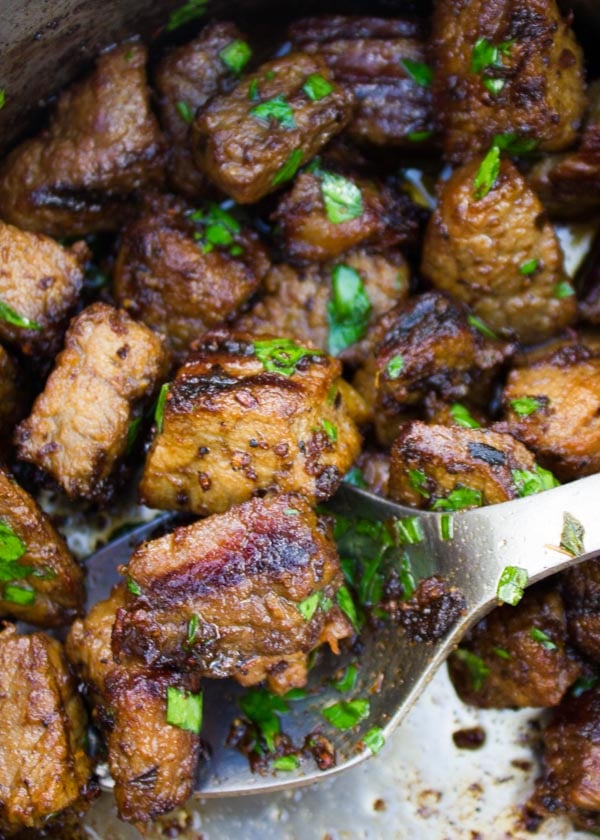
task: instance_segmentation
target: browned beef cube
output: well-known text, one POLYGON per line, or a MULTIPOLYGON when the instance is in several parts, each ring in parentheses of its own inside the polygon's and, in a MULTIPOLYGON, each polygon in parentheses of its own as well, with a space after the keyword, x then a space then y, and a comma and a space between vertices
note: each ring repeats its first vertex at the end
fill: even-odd
POLYGON ((550 723, 543 732, 543 755, 544 775, 537 781, 535 792, 529 807, 542 816, 566 814, 576 827, 597 833, 600 828, 600 687, 597 686, 577 696, 567 696, 556 710, 550 723))
POLYGON ((378 186, 374 181, 355 176, 349 177, 319 168, 315 171, 302 173, 297 177, 291 190, 284 195, 273 217, 281 228, 287 252, 293 259, 305 261, 323 261, 333 259, 359 245, 374 244, 381 249, 404 242, 413 236, 417 227, 417 220, 412 209, 412 204, 406 195, 393 193, 390 189, 378 186))
POLYGON ((52 627, 67 624, 76 615, 82 613, 84 597, 83 572, 48 518, 29 495, 4 470, 0 469, 0 541, 2 561, 0 565, 0 615, 9 616, 45 627, 52 627))
POLYGON ((198 679, 192 675, 183 676, 164 671, 151 671, 138 667, 123 668, 114 661, 111 650, 111 636, 117 610, 125 604, 125 589, 124 585, 115 588, 109 598, 96 604, 85 619, 76 621, 71 630, 67 642, 67 654, 80 673, 94 701, 96 722, 107 738, 109 767, 115 786, 114 791, 120 818, 134 823, 142 832, 150 821, 175 807, 183 804, 193 791, 199 754, 199 738, 197 732, 174 725, 167 721, 169 691, 183 692, 185 697, 198 692, 198 679))
POLYGON ((169 141, 168 178, 173 189, 191 198, 204 197, 210 189, 207 179, 195 166, 191 149, 190 126, 196 112, 218 93, 223 93, 233 85, 238 75, 236 68, 243 68, 245 59, 250 57, 249 48, 240 32, 233 23, 218 22, 205 26, 197 37, 168 53, 159 63, 154 74, 154 80, 157 91, 161 122, 169 141))
POLYGON ((149 197, 141 217, 122 232, 114 274, 115 301, 132 315, 165 337, 173 352, 182 360, 191 341, 199 338, 209 329, 219 325, 232 316, 255 291, 270 266, 269 259, 256 234, 239 223, 235 217, 215 204, 207 205, 195 211, 180 201, 160 196, 149 197))
POLYGON ((561 576, 561 588, 567 613, 569 637, 573 644, 588 657, 600 663, 600 561, 595 559, 590 561, 576 565, 566 570, 561 576))
POLYGON ((0 830, 2 836, 14 834, 23 829, 41 829, 48 819, 67 809, 81 812, 94 791, 91 781, 92 765, 84 749, 86 730, 86 714, 59 642, 41 633, 18 637, 14 627, 9 626, 0 633, 0 830))
POLYGON ((144 402, 153 395, 167 368, 167 357, 160 339, 149 328, 135 322, 123 311, 98 302, 86 309, 72 321, 61 353, 41 395, 36 399, 30 416, 17 427, 16 438, 19 457, 36 465, 52 475, 72 498, 83 497, 99 501, 110 494, 113 471, 126 450, 131 421, 142 412, 144 402))
POLYGON ((581 343, 557 349, 528 366, 512 369, 503 393, 506 420, 497 426, 519 439, 535 453, 540 463, 554 471, 561 480, 569 480, 600 471, 600 356, 581 343))
POLYGON ((186 669, 210 678, 232 677, 245 686, 264 681, 278 694, 306 683, 308 653, 327 641, 336 653, 338 640, 352 634, 351 626, 336 603, 336 595, 344 580, 328 520, 315 514, 303 498, 287 493, 267 499, 256 499, 139 546, 123 570, 140 590, 140 595, 128 594, 126 608, 119 611, 113 635, 113 649, 118 654, 136 657, 147 663, 186 669))
POLYGON ((564 278, 563 257, 553 227, 545 217, 542 205, 515 167, 507 160, 502 160, 498 174, 487 194, 480 186, 479 174, 487 165, 479 157, 456 170, 450 178, 440 186, 438 205, 427 227, 422 260, 422 271, 435 287, 470 305, 478 317, 494 332, 529 343, 547 339, 574 321, 576 308, 574 296, 563 294, 561 282, 564 278))
POLYGON ((340 384, 341 363, 315 349, 300 347, 289 339, 265 338, 253 342, 246 336, 223 331, 208 337, 177 373, 169 388, 163 417, 149 453, 140 486, 141 499, 152 507, 186 510, 204 515, 222 511, 265 491, 300 492, 313 502, 330 497, 360 451, 360 436, 346 404, 340 384))
POLYGON ((26 411, 26 395, 21 380, 20 369, 15 361, 0 344, 0 440, 10 438, 15 423, 22 418, 26 411))
POLYGON ((527 481, 539 479, 539 490, 555 486, 555 482, 550 475, 544 485, 545 471, 540 474, 532 453, 510 435, 488 430, 425 424, 419 421, 405 423, 392 447, 389 486, 389 496, 399 502, 422 508, 445 509, 458 509, 502 502, 524 495, 527 481))
POLYGON ((595 81, 589 87, 589 94, 591 105, 580 141, 576 149, 562 154, 546 155, 537 162, 526 175, 529 182, 550 215, 560 218, 583 218, 600 210, 600 81, 595 81))
POLYGON ((586 106, 581 51, 570 28, 570 19, 562 19, 555 0, 437 0, 433 19, 433 52, 435 57, 434 104, 445 132, 444 147, 447 157, 456 162, 463 161, 490 146, 495 135, 510 133, 533 140, 542 151, 563 150, 574 142, 586 106))
POLYGON ((69 316, 76 305, 83 283, 83 266, 90 252, 82 241, 69 249, 62 246, 51 238, 39 234, 22 231, 15 227, 0 222, 0 251, 2 255, 2 270, 0 274, 0 339, 19 348, 28 355, 54 356, 61 347, 69 316))
POLYGON ((293 177, 301 164, 306 163, 349 122, 353 98, 350 91, 336 84, 322 59, 301 53, 292 53, 261 66, 257 72, 248 76, 228 95, 215 97, 197 116, 192 127, 193 151, 196 163, 220 189, 240 203, 254 203, 293 177))
POLYGON ((264 282, 265 295, 236 325, 254 335, 280 334, 313 345, 353 364, 363 361, 372 350, 368 337, 368 328, 376 319, 409 293, 410 269, 399 251, 391 250, 382 254, 366 249, 360 249, 343 255, 339 261, 321 266, 313 265, 297 267, 284 263, 272 267, 264 282), (347 301, 350 305, 347 313, 344 305, 347 301), (348 322, 348 331, 342 325, 348 322))
POLYGON ((528 591, 517 606, 504 605, 494 610, 475 627, 461 644, 460 648, 449 660, 449 672, 456 691, 464 702, 484 708, 525 707, 544 707, 557 705, 569 687, 581 673, 581 664, 565 649, 566 622, 561 596, 556 591, 537 590, 528 591))
POLYGON ((162 139, 157 123, 150 109, 145 66, 148 51, 142 45, 126 43, 100 55, 93 75, 66 89, 59 97, 55 111, 47 128, 37 136, 22 143, 6 159, 0 169, 0 214, 5 220, 22 228, 60 237, 117 229, 128 213, 127 199, 134 190, 161 184, 163 180, 162 139))
POLYGON ((424 65, 427 61, 424 30, 422 26, 411 20, 345 16, 322 16, 296 21, 290 28, 289 33, 293 44, 302 51, 322 56, 338 82, 352 89, 356 100, 355 116, 348 129, 349 134, 356 139, 378 145, 388 145, 416 148, 427 142, 434 131, 434 119, 431 98, 430 70, 424 65))

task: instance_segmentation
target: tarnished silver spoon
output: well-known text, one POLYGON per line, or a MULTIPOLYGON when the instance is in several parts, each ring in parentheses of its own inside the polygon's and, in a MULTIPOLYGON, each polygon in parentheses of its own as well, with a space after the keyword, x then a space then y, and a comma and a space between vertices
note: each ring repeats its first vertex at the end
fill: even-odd
MULTIPOLYGON (((336 764, 322 771, 311 758, 303 758, 296 769, 253 773, 246 757, 226 744, 232 720, 240 715, 238 701, 244 690, 231 681, 204 681, 205 713, 202 736, 210 748, 210 756, 201 765, 196 789, 204 797, 251 794, 312 783, 357 764, 375 752, 406 715, 438 668, 472 625, 499 602, 499 592, 509 601, 518 589, 600 553, 600 473, 533 496, 493 506, 456 513, 418 512, 345 484, 327 506, 342 516, 390 523, 395 533, 408 531, 408 541, 399 540, 385 552, 388 565, 409 568, 417 581, 436 574, 463 593, 467 610, 442 638, 430 643, 409 641, 398 625, 384 622, 376 631, 366 628, 362 630, 360 651, 329 658, 313 671, 305 698, 288 702, 289 710, 281 718, 282 729, 295 745, 301 746, 310 733, 321 733, 333 744, 336 764), (361 709, 369 714, 348 730, 340 730, 331 725, 322 712, 329 706, 350 700, 359 700, 361 709), (358 662, 354 689, 342 695, 332 684, 332 672, 358 662)), ((139 527, 101 549, 88 559, 88 606, 107 596, 118 577, 117 566, 128 561, 133 548, 172 518, 167 514, 139 527)))

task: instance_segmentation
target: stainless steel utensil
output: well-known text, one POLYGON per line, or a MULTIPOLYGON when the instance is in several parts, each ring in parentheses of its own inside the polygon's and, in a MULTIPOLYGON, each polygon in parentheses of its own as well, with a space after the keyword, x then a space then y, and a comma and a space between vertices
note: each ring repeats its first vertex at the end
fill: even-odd
MULTIPOLYGON (((210 747, 210 756, 200 768, 197 789, 204 797, 247 794, 307 784, 347 769, 372 754, 361 740, 373 726, 381 727, 385 737, 401 722, 431 678, 470 626, 498 603, 497 590, 502 572, 508 565, 525 570, 531 584, 559 570, 600 554, 600 474, 530 497, 494 506, 451 514, 452 539, 442 538, 443 513, 421 512, 384 500, 366 491, 344 485, 329 504, 332 510, 345 516, 384 522, 418 516, 422 538, 418 543, 398 545, 392 552, 407 553, 414 576, 419 580, 435 574, 463 592, 467 606, 464 616, 444 637, 434 643, 411 643, 397 626, 389 624, 376 632, 363 630, 357 685, 349 696, 343 696, 330 684, 333 671, 358 659, 355 653, 329 658, 311 673, 308 697, 290 704, 291 710, 282 719, 282 729, 299 747, 309 733, 320 731, 333 743, 337 758, 336 766, 321 772, 311 760, 305 760, 295 772, 252 773, 246 758, 225 744, 231 722, 240 712, 236 700, 244 690, 231 681, 205 681, 205 718, 202 735, 210 747), (352 698, 368 698, 371 715, 352 731, 341 732, 331 727, 322 715, 322 709, 333 703, 352 698), (583 531, 584 554, 573 558, 560 545, 566 520, 579 523, 583 531)), ((169 521, 171 515, 164 515, 101 549, 88 560, 88 604, 105 597, 118 577, 116 567, 128 561, 133 547, 169 521)))

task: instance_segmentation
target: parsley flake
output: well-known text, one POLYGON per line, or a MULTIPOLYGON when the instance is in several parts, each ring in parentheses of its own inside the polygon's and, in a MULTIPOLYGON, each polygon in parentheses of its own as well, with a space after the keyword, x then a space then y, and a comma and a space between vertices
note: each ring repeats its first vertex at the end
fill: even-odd
POLYGON ((352 466, 348 471, 344 477, 344 481, 349 484, 359 488, 364 489, 367 487, 367 483, 365 479, 361 469, 357 466, 352 466))
POLYGON ((336 442, 338 438, 338 434, 337 427, 327 419, 321 419, 321 427, 331 442, 336 442))
POLYGON ((126 582, 126 586, 129 592, 134 595, 138 596, 142 595, 142 590, 138 583, 129 577, 128 577, 126 582))
POLYGON ((41 325, 35 321, 19 314, 12 307, 0 300, 0 319, 1 319, 12 325, 20 328, 38 331, 42 329, 41 325))
POLYGON ((253 78, 249 83, 248 92, 248 99, 252 102, 258 102, 260 98, 258 88, 259 83, 257 78, 253 78))
POLYGON ((527 276, 532 274, 538 269, 539 263, 539 259, 531 259, 521 264, 519 268, 519 272, 523 275, 527 276))
POLYGON ((297 608, 307 623, 310 621, 319 607, 322 597, 322 592, 318 591, 313 593, 305 599, 297 604, 297 608))
POLYGON ((201 693, 194 694, 170 685, 167 689, 167 700, 166 721, 170 724, 184 730, 199 734, 201 729, 203 713, 203 697, 201 693))
POLYGON ((467 318, 468 324, 479 331, 483 335, 488 338, 492 340, 496 340, 497 338, 496 334, 479 318, 473 314, 469 314, 467 318))
POLYGON ((492 145, 482 161, 479 167, 473 182, 476 200, 481 200, 490 192, 496 183, 500 170, 500 148, 496 145, 492 145))
POLYGON ((180 117, 182 118, 185 123, 191 124, 194 119, 194 112, 188 103, 182 99, 176 103, 176 108, 180 117))
POLYGON ((249 45, 244 41, 238 39, 233 41, 219 52, 219 57, 225 66, 233 73, 240 74, 252 56, 252 51, 249 45))
POLYGON ((475 74, 481 75, 483 83, 487 90, 494 95, 498 94, 504 87, 507 82, 503 79, 488 76, 486 71, 504 67, 502 57, 510 54, 513 42, 507 41, 497 45, 492 44, 487 38, 479 38, 473 47, 471 57, 471 71, 475 74))
POLYGON ((533 138, 520 136, 513 132, 509 132, 493 136, 493 145, 498 146, 501 150, 506 151, 509 155, 516 156, 528 154, 535 150, 538 145, 538 141, 533 138))
POLYGON ((478 692, 483 686, 487 678, 491 672, 490 669, 481 658, 467 649, 459 647, 454 653, 453 656, 466 666, 470 676, 473 691, 478 692))
POLYGON ((437 499, 432 506, 432 510, 458 511, 469 508, 480 507, 483 503, 483 498, 480 490, 461 485, 457 485, 448 495, 446 498, 437 499))
POLYGON ((421 131, 411 131, 406 135, 408 140, 416 143, 423 142, 430 138, 433 134, 433 130, 423 130, 421 131))
POLYGON ((132 451, 137 439, 143 417, 140 415, 139 417, 135 418, 130 422, 127 433, 126 448, 126 454, 129 455, 132 451))
POLYGON ((290 707, 284 698, 274 695, 264 689, 250 689, 238 701, 241 709, 248 720, 253 724, 264 741, 267 748, 271 753, 275 748, 275 736, 280 733, 281 727, 278 715, 289 711, 290 707))
POLYGON ((386 365, 385 372, 388 377, 393 380, 399 378, 404 368, 404 357, 398 353, 390 359, 386 365))
POLYGON ((199 624, 199 619, 198 615, 194 613, 188 622, 187 629, 186 639, 186 643, 188 646, 193 644, 195 640, 199 624))
POLYGON ((414 490, 424 498, 428 499, 430 496, 429 492, 424 488, 427 483, 427 477, 424 471, 420 469, 408 469, 408 475, 409 483, 413 490, 414 490))
POLYGON ((385 744, 385 737, 381 728, 382 727, 374 726, 364 736, 362 740, 365 746, 375 755, 380 751, 385 744))
POLYGON ((517 491, 517 495, 521 498, 539 493, 561 485, 550 471, 543 468, 536 464, 532 470, 520 470, 516 469, 512 470, 512 475, 517 491))
POLYGON ((572 284, 568 280, 564 279, 554 286, 553 292, 553 296, 558 299, 562 299, 576 295, 575 294, 575 290, 572 284))
POLYGON ((463 405, 459 403, 453 403, 450 409, 450 413, 456 424, 462 428, 477 429, 481 428, 481 424, 473 418, 468 409, 463 405))
POLYGON ((563 525, 560 542, 560 547, 573 556, 576 557, 585 553, 583 540, 585 531, 583 525, 574 517, 566 511, 563 515, 563 525))
POLYGON ((575 697, 580 697, 584 692, 596 687, 600 681, 600 677, 596 676, 590 676, 588 677, 582 677, 577 680, 576 681, 571 688, 571 694, 575 697))
POLYGON ((347 616, 356 632, 359 632, 360 628, 360 624, 356 607, 349 589, 344 584, 338 591, 336 595, 336 601, 343 613, 347 616))
MULTIPOLYGON (((6 521, 0 519, 0 579, 2 579, 1 569, 4 565, 13 563, 22 557, 26 552, 27 548, 25 543, 6 521)), ((11 579, 11 577, 3 579, 11 579)))
POLYGON ((253 117, 258 121, 266 125, 273 121, 277 122, 282 128, 293 129, 297 127, 292 107, 283 96, 278 96, 261 103, 252 108, 249 113, 253 117))
POLYGON ((333 87, 321 74, 310 74, 302 88, 309 99, 313 101, 319 101, 329 95, 333 91, 333 87))
POLYGON ((430 66, 423 62, 418 61, 408 58, 400 59, 400 63, 409 77, 420 86, 425 87, 429 87, 433 80, 433 70, 430 66))
POLYGON ((418 544, 424 540, 424 534, 422 524, 420 518, 416 515, 412 516, 402 517, 395 520, 394 523, 395 532, 399 543, 413 545, 418 544))
POLYGON ((154 420, 157 429, 157 433, 161 434, 163 427, 164 413, 167 400, 170 383, 163 383, 160 390, 156 404, 154 414, 154 420))
POLYGON ((6 92, 4 88, 0 88, 0 110, 5 106, 6 102, 6 92))
POLYGON ((517 398, 510 400, 509 404, 511 409, 519 416, 523 417, 531 415, 542 407, 542 403, 538 398, 526 396, 525 397, 517 398))
POLYGON ((354 269, 344 264, 338 264, 332 269, 331 298, 327 305, 328 333, 328 352, 335 357, 344 350, 362 338, 366 331, 372 306, 360 274, 354 269))
POLYGON ((171 12, 165 28, 167 32, 171 32, 185 24, 204 15, 208 4, 208 0, 189 0, 185 4, 171 12))
POLYGON ((273 760, 273 767, 279 771, 291 771, 297 768, 300 763, 298 756, 294 754, 279 756, 273 760))
POLYGON ((286 161, 274 176, 272 179, 272 185, 278 185, 292 179, 295 175, 302 162, 303 156, 303 151, 300 149, 294 149, 289 155, 286 161))
POLYGON ((443 513, 439 519, 439 526, 440 536, 443 541, 451 541, 454 537, 453 519, 451 513, 443 513))
POLYGON ((363 203, 361 190, 349 179, 331 172, 323 171, 321 175, 321 192, 327 216, 332 223, 339 224, 352 220, 361 216, 363 212, 363 203))
POLYGON ((486 88, 491 94, 496 95, 502 91, 505 86, 506 82, 504 79, 494 78, 484 78, 483 83, 486 88))
POLYGON ((524 590, 528 581, 528 574, 527 570, 520 567, 512 566, 506 566, 502 572, 497 587, 497 597, 499 601, 514 606, 519 603, 524 594, 524 590))
POLYGON ((557 649, 556 643, 554 643, 546 632, 536 627, 532 627, 530 630, 530 635, 533 640, 541 645, 546 650, 552 651, 557 649))
POLYGON ((297 366, 301 359, 321 355, 320 351, 301 347, 292 340, 287 338, 277 338, 273 339, 259 340, 254 342, 254 353, 267 372, 272 372, 287 376, 293 375, 296 371, 297 366))
POLYGON ((497 646, 493 648, 494 654, 500 658, 506 660, 511 660, 511 653, 504 648, 497 646))
POLYGON ((332 682, 334 688, 341 693, 345 693, 353 690, 356 686, 358 675, 358 667, 354 664, 349 664, 345 670, 342 676, 339 680, 332 682))
POLYGON ((5 601, 21 606, 28 606, 34 603, 37 595, 33 589, 15 584, 9 584, 5 585, 3 597, 5 601))
POLYGON ((351 729, 363 720, 369 717, 370 713, 370 704, 368 699, 355 699, 348 701, 342 701, 327 707, 322 710, 322 714, 328 722, 338 729, 344 731, 351 729))

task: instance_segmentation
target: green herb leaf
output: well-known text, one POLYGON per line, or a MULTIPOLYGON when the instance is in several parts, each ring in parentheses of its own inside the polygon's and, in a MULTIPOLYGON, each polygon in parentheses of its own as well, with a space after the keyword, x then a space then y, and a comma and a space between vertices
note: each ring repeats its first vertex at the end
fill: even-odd
POLYGON ((5 585, 3 599, 8 602, 23 606, 28 606, 34 603, 36 598, 36 594, 34 590, 29 588, 10 583, 5 585))
POLYGON ((249 45, 244 41, 238 39, 233 41, 219 52, 219 57, 225 66, 232 72, 236 74, 240 74, 252 56, 252 51, 249 45))
POLYGON ((500 93, 506 85, 506 81, 504 79, 496 78, 484 78, 483 83, 486 88, 492 95, 496 95, 500 93))
POLYGON ((353 466, 349 470, 344 477, 344 481, 349 484, 357 487, 363 489, 367 488, 367 483, 360 468, 357 466, 353 466))
POLYGON ((500 658, 506 660, 510 660, 511 656, 510 652, 504 648, 497 646, 493 648, 493 652, 500 658))
POLYGON ((467 508, 480 507, 483 503, 482 494, 480 490, 461 485, 457 485, 448 495, 447 498, 437 499, 432 506, 432 510, 460 511, 467 508))
POLYGON ((537 269, 539 265, 539 259, 532 259, 525 262, 520 265, 519 270, 521 274, 527 276, 533 274, 537 269))
POLYGON ((285 693, 284 698, 285 701, 298 701, 304 699, 307 695, 306 689, 302 688, 293 688, 285 693))
POLYGON ((4 88, 0 88, 0 111, 5 106, 6 102, 6 92, 4 88))
POLYGON ((310 100, 315 101, 319 101, 329 95, 333 91, 333 87, 321 74, 310 74, 302 88, 310 100))
POLYGON ((499 601, 515 606, 522 599, 528 580, 528 573, 526 569, 514 566, 506 566, 503 570, 500 577, 497 588, 497 597, 499 601))
POLYGON ((500 170, 500 150, 498 146, 493 145, 483 159, 474 178, 474 190, 476 199, 480 200, 486 196, 492 189, 496 183, 500 170))
POLYGON ((343 613, 347 616, 356 632, 359 632, 360 628, 360 624, 355 604, 349 589, 344 584, 338 591, 336 595, 336 600, 343 613))
POLYGON ((600 676, 585 676, 578 678, 571 688, 571 694, 575 697, 580 697, 584 692, 596 687, 600 682, 600 676))
POLYGON ((381 728, 382 727, 374 726, 364 736, 362 740, 365 746, 375 755, 380 751, 385 744, 385 737, 381 728))
POLYGON ((189 220, 202 227, 204 231, 195 233, 194 237, 203 247, 205 254, 211 251, 216 247, 230 247, 230 252, 233 256, 235 250, 234 237, 241 232, 241 226, 235 217, 215 203, 210 203, 207 209, 194 211, 189 216, 189 220))
POLYGON ((585 550, 583 540, 585 532, 583 526, 577 519, 567 512, 563 513, 563 525, 560 543, 560 547, 575 557, 584 554, 585 550))
POLYGON ((130 593, 136 596, 142 595, 142 590, 138 583, 129 577, 128 576, 126 583, 127 588, 130 593))
POLYGON ((533 640, 541 645, 544 649, 552 651, 557 649, 557 645, 553 642, 546 632, 536 627, 532 627, 530 630, 530 635, 533 640))
POLYGON ((400 63, 409 77, 420 86, 425 87, 429 87, 433 80, 433 70, 430 66, 423 62, 413 60, 409 58, 400 59, 400 63))
POLYGON ((277 338, 273 339, 258 340, 254 342, 254 353, 267 372, 272 372, 287 376, 293 375, 301 359, 322 355, 320 351, 301 347, 292 340, 287 338, 277 338))
POLYGON ((330 441, 336 442, 338 438, 338 434, 337 427, 327 419, 321 419, 321 428, 326 434, 330 441))
POLYGON ((490 66, 494 66, 498 64, 500 55, 498 47, 493 45, 487 38, 479 38, 473 46, 471 57, 471 71, 475 74, 479 74, 485 69, 490 66))
POLYGON ((260 98, 259 92, 258 88, 259 82, 257 78, 253 78, 250 82, 248 89, 248 97, 249 101, 254 102, 258 102, 260 98))
POLYGON ((40 331, 42 328, 40 324, 24 316, 19 315, 12 307, 0 300, 0 319, 14 326, 25 329, 40 331))
POLYGON ((473 418, 468 409, 463 405, 459 403, 453 403, 450 409, 450 413, 456 424, 463 428, 477 429, 481 428, 481 424, 473 418))
POLYGON ((322 710, 322 714, 328 722, 338 729, 345 731, 352 728, 370 715, 370 702, 366 699, 356 699, 348 701, 344 701, 328 706, 322 710))
POLYGON ((473 691, 478 692, 483 686, 491 671, 481 658, 467 649, 459 647, 452 655, 465 665, 470 675, 473 691))
POLYGON ((519 416, 528 416, 540 409, 542 407, 542 403, 538 398, 526 396, 525 397, 517 398, 509 401, 510 408, 519 416))
POLYGON ((495 135, 493 139, 493 145, 497 146, 502 150, 513 156, 524 155, 530 153, 536 149, 538 145, 538 141, 534 138, 524 137, 512 132, 508 132, 499 135, 495 135))
POLYGON ((297 604, 297 608, 307 623, 311 620, 318 608, 320 604, 322 596, 321 590, 313 593, 305 599, 297 604))
POLYGON ((188 622, 187 628, 186 643, 188 646, 193 644, 195 640, 199 624, 199 619, 198 615, 194 613, 188 622))
POLYGON ((279 756, 273 760, 273 767, 279 771, 291 771, 297 768, 300 762, 298 756, 294 754, 279 756))
POLYGON ((411 562, 408 555, 405 551, 400 559, 399 579, 403 589, 403 600, 409 600, 415 592, 417 585, 417 581, 413 571, 411 562))
POLYGON ((135 418, 130 422, 127 433, 126 449, 126 453, 128 456, 131 452, 137 439, 141 423, 143 419, 141 415, 139 417, 135 418))
POLYGON ((358 186, 347 178, 330 172, 324 171, 321 176, 321 191, 328 219, 335 224, 339 224, 352 220, 361 216, 363 212, 363 206, 362 193, 358 186))
POLYGON ((467 321, 469 325, 478 330, 481 334, 490 339, 494 340, 498 339, 496 335, 481 319, 471 313, 467 318, 467 321))
POLYGON ((272 121, 277 122, 282 128, 293 129, 297 127, 292 107, 283 96, 278 96, 265 101, 257 105, 250 110, 250 115, 263 124, 267 125, 272 121))
POLYGON ((412 488, 424 498, 428 499, 430 496, 429 492, 425 489, 427 482, 427 477, 423 470, 419 469, 409 469, 408 472, 409 483, 412 488))
POLYGON ((171 32, 185 24, 204 15, 208 4, 208 0, 189 0, 185 4, 171 12, 165 28, 167 32, 171 32))
POLYGON ((161 387, 158 397, 154 413, 154 421, 156 425, 157 431, 160 434, 163 428, 164 413, 169 389, 171 383, 164 383, 161 387))
POLYGON ((420 131, 411 131, 406 135, 408 140, 412 142, 418 143, 423 142, 430 138, 433 134, 433 130, 424 130, 420 131))
POLYGON ((194 694, 170 685, 167 689, 167 704, 166 717, 167 723, 184 730, 199 734, 202 726, 203 708, 203 697, 201 693, 194 694))
POLYGON ((575 294, 575 290, 571 283, 568 280, 564 279, 554 286, 553 294, 556 299, 562 299, 576 295, 575 294))
POLYGON ((284 698, 272 694, 264 689, 250 689, 238 701, 244 715, 253 723, 264 740, 268 750, 272 752, 275 748, 275 737, 281 730, 278 714, 289 712, 290 708, 284 698))
POLYGON ((303 159, 303 151, 300 149, 296 149, 291 152, 286 161, 272 179, 272 185, 278 185, 292 179, 298 171, 303 159))
POLYGON ((443 541, 451 541, 454 537, 453 517, 448 513, 443 513, 439 519, 439 526, 440 536, 443 541))
POLYGON ((403 370, 404 366, 404 357, 398 353, 389 360, 386 366, 385 372, 388 377, 393 380, 398 379, 403 370))
POLYGON ((422 524, 418 515, 399 518, 394 521, 394 526, 396 535, 400 544, 418 544, 424 540, 424 534, 422 524))
POLYGON ((8 563, 12 563, 20 558, 26 553, 27 549, 26 545, 19 536, 6 521, 0 519, 0 564, 4 565, 8 563))
POLYGON ((334 688, 341 693, 345 693, 353 690, 356 686, 358 675, 358 668, 354 663, 347 666, 343 675, 339 680, 332 682, 334 688))
POLYGON ((532 471, 526 470, 512 470, 512 476, 516 486, 517 494, 520 498, 539 493, 559 486, 560 484, 550 471, 544 469, 536 464, 532 471))
POLYGON ((332 271, 331 299, 328 303, 327 310, 329 331, 328 336, 328 352, 335 357, 344 350, 362 338, 366 331, 372 306, 361 277, 357 271, 344 264, 337 264, 332 271))
POLYGON ((186 123, 191 124, 194 119, 194 113, 188 102, 181 100, 176 103, 176 108, 180 116, 186 123))

